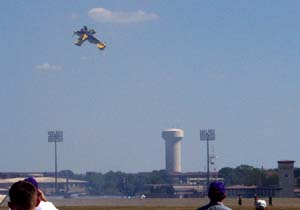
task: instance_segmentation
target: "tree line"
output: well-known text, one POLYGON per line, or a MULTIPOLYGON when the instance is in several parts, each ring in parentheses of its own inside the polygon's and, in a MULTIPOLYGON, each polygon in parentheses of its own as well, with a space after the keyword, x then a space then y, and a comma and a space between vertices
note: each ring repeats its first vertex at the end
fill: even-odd
POLYGON ((91 195, 117 195, 132 196, 146 194, 156 193, 157 189, 152 186, 155 185, 164 185, 169 187, 160 188, 160 192, 165 191, 164 193, 169 193, 173 195, 174 191, 171 185, 172 181, 167 171, 163 170, 155 170, 149 173, 137 173, 137 174, 110 171, 106 173, 94 172, 88 172, 85 174, 75 174, 69 170, 60 172, 60 176, 87 181, 88 183, 88 190, 91 195))
MULTIPOLYGON (((110 171, 106 173, 94 172, 88 172, 85 174, 76 174, 69 170, 60 171, 60 176, 76 179, 88 181, 88 190, 91 195, 117 195, 132 196, 146 194, 151 195, 152 193, 173 194, 174 190, 172 186, 172 179, 166 170, 155 170, 149 173, 127 173, 116 171, 118 172, 110 171), (161 186, 157 188, 154 186, 161 186)), ((219 170, 218 175, 219 177, 224 178, 224 182, 226 186, 235 185, 255 185, 265 187, 274 187, 278 186, 278 169, 269 169, 257 168, 247 165, 241 165, 235 168, 225 167, 219 170)), ((300 168, 295 168, 296 185, 300 187, 300 168)))

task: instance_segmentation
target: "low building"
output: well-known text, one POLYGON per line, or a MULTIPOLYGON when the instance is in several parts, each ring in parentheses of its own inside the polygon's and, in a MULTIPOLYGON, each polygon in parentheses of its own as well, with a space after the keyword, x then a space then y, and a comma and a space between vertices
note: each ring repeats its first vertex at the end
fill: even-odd
MULTIPOLYGON (((186 172, 182 173, 178 172, 174 172, 170 173, 170 175, 172 178, 174 184, 179 184, 198 185, 206 185, 207 181, 207 173, 205 172, 186 172)), ((224 181, 224 179, 219 177, 217 172, 211 172, 210 175, 210 181, 224 181)))
MULTIPOLYGON (((87 192, 87 181, 78 180, 65 178, 57 178, 57 182, 58 188, 60 193, 73 193, 86 194, 87 192)), ((35 178, 39 184, 40 189, 47 195, 50 195, 55 193, 55 177, 35 177, 35 178)), ((0 179, 0 188, 2 189, 2 193, 7 194, 9 189, 12 184, 18 181, 23 180, 28 177, 16 177, 14 178, 0 179)))
POLYGON ((187 198, 194 197, 202 197, 206 196, 205 190, 205 186, 203 185, 191 185, 183 184, 181 185, 173 185, 174 190, 176 195, 178 195, 175 197, 183 197, 187 198))
POLYGON ((247 198, 253 197, 256 195, 259 197, 269 197, 269 196, 273 197, 277 197, 279 196, 280 188, 276 187, 261 187, 254 185, 249 186, 241 185, 236 185, 232 186, 227 186, 226 188, 226 192, 228 197, 236 197, 240 195, 243 197, 249 197, 247 198))

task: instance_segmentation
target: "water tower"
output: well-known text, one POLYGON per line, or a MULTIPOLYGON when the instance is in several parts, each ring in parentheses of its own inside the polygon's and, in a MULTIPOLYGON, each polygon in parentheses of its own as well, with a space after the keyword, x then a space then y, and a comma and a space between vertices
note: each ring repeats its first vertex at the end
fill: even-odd
POLYGON ((184 136, 184 132, 182 129, 170 128, 172 129, 167 129, 163 131, 162 132, 162 137, 165 141, 165 150, 166 166, 166 170, 169 172, 182 172, 181 163, 181 141, 184 136))

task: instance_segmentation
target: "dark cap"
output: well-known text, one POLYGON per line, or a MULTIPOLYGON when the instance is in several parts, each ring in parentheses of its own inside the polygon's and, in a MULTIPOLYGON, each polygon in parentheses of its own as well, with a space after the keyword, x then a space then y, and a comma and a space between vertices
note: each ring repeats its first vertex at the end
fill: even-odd
POLYGON ((219 197, 223 197, 224 199, 226 192, 225 187, 223 183, 221 182, 212 182, 210 185, 208 193, 208 195, 210 198, 219 197))
POLYGON ((37 189, 39 188, 38 183, 34 178, 35 177, 30 176, 32 177, 29 177, 23 180, 29 182, 34 185, 37 189))

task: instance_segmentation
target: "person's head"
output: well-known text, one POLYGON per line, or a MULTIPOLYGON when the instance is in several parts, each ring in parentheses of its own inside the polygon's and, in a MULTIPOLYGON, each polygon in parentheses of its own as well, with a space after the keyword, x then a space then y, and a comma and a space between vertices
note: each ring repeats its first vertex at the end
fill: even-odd
POLYGON ((208 197, 209 197, 211 201, 218 202, 222 201, 226 196, 226 193, 224 184, 221 182, 212 182, 210 185, 208 192, 208 197))
POLYGON ((255 209, 258 210, 265 210, 267 206, 266 201, 264 200, 257 200, 255 203, 255 209))
POLYGON ((31 176, 25 179, 23 180, 27 182, 28 182, 35 186, 37 193, 37 197, 36 206, 38 206, 42 199, 43 195, 41 195, 41 191, 39 189, 39 185, 35 178, 31 176))
POLYGON ((26 181, 18 181, 12 185, 9 191, 9 194, 10 200, 8 203, 9 208, 12 210, 34 210, 36 206, 37 196, 37 191, 34 185, 26 181))

